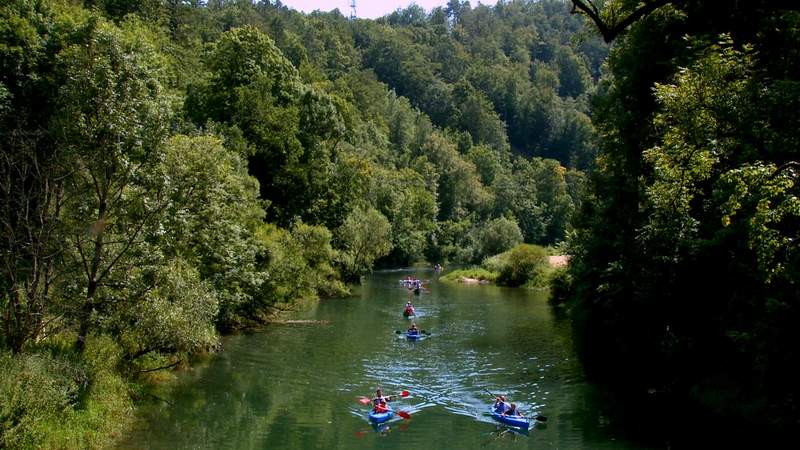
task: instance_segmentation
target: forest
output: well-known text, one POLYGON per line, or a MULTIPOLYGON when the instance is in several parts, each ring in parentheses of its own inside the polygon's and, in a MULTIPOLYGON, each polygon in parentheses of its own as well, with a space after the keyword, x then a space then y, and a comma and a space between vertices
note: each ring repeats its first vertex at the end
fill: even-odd
POLYGON ((0 352, 0 445, 8 447, 94 447, 108 444, 143 395, 147 381, 201 353, 217 350, 220 333, 256 325, 299 302, 343 295, 371 269, 416 263, 472 264, 521 244, 553 245, 565 241, 597 150, 589 107, 608 48, 594 33, 576 39, 584 21, 563 0, 502 2, 493 6, 454 2, 429 13, 414 5, 377 20, 348 20, 338 11, 306 15, 270 1, 141 1, 11 0, 0 7, 0 202, 2 275, 0 352))
POLYGON ((258 325, 299 303, 341 296, 374 268, 429 264, 497 265, 497 256, 526 244, 555 246, 572 258, 553 280, 552 307, 571 323, 587 377, 608 387, 636 421, 677 414, 706 423, 747 423, 787 430, 798 423, 797 351, 800 287, 798 152, 800 136, 800 5, 792 1, 610 0, 510 0, 491 5, 454 0, 429 12, 413 4, 376 20, 348 19, 339 11, 302 14, 276 1, 172 0, 9 0, 0 6, 0 416, 0 448, 97 447, 110 445, 125 427, 150 382, 198 354, 218 351, 220 334, 258 325))
POLYGON ((800 254, 800 194, 798 157, 800 84, 800 5, 795 2, 756 0, 745 2, 679 0, 609 1, 573 0, 575 11, 589 17, 604 41, 613 42, 604 74, 592 103, 592 121, 600 137, 596 165, 589 178, 589 187, 574 221, 569 253, 574 257, 567 273, 555 283, 555 301, 570 313, 588 373, 667 422, 678 414, 684 421, 708 424, 709 431, 726 422, 768 427, 766 434, 791 430, 798 422, 798 349, 800 254))

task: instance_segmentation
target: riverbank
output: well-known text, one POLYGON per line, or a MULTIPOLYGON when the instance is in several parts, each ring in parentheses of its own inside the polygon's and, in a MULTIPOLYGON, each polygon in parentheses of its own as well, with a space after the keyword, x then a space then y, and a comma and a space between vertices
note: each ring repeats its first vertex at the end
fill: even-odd
POLYGON ((548 287, 553 272, 568 266, 570 255, 546 255, 545 250, 537 246, 522 244, 507 252, 502 253, 484 261, 481 267, 454 270, 442 276, 440 280, 447 282, 454 282, 471 285, 497 284, 507 286, 520 286, 536 288, 548 287))

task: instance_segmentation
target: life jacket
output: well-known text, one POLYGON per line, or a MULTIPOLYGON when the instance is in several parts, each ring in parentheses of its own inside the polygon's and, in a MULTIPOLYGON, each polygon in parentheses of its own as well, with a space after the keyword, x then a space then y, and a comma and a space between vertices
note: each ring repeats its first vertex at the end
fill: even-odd
POLYGON ((386 403, 379 403, 375 406, 374 411, 374 412, 379 413, 384 413, 389 411, 389 409, 386 403))

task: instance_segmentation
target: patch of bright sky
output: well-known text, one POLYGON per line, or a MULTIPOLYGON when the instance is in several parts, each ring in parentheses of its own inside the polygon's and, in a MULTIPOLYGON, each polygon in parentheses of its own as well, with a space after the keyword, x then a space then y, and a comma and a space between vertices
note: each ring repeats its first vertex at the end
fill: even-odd
MULTIPOLYGON (((399 8, 404 8, 414 2, 429 12, 437 6, 445 6, 448 0, 356 0, 357 9, 357 17, 372 19, 381 17, 394 11, 399 8)), ((338 8, 341 13, 347 17, 350 13, 351 0, 281 0, 281 3, 291 8, 308 13, 315 10, 328 11, 338 8)))

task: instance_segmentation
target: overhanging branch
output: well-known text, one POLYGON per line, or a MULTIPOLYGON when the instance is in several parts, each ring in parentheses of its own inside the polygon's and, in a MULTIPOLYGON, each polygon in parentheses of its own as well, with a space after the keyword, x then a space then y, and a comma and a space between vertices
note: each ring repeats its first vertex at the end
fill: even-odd
POLYGON ((615 23, 607 23, 601 18, 599 9, 593 4, 592 0, 572 0, 573 6, 571 13, 575 14, 580 12, 586 15, 595 23, 605 42, 609 43, 612 41, 630 25, 661 7, 673 2, 673 0, 652 0, 643 4, 621 20, 615 23))

